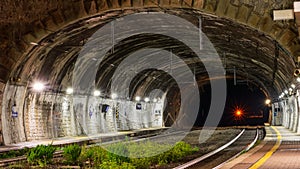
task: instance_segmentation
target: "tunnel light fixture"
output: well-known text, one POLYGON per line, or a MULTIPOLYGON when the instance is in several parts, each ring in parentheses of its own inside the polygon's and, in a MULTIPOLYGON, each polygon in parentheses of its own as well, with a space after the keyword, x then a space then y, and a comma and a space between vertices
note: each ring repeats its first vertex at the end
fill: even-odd
POLYGON ((296 85, 295 84, 291 84, 291 86, 294 90, 296 87, 296 85))
POLYGON ((287 94, 288 94, 288 90, 285 90, 284 93, 287 94))
POLYGON ((270 99, 266 99, 265 102, 266 105, 268 105, 272 102, 271 101, 270 99))
POLYGON ((144 100, 145 102, 149 102, 150 100, 147 96, 144 100))
POLYGON ((284 98, 285 94, 284 92, 280 95, 280 99, 284 98))
POLYGON ((135 101, 140 101, 141 99, 141 97, 140 96, 136 96, 135 99, 135 101))
POLYGON ((300 84, 300 77, 297 77, 296 81, 297 79, 297 83, 298 81, 300 84))
POLYGON ((289 91, 292 92, 294 90, 291 88, 289 88, 289 91))
POLYGON ((119 96, 115 93, 112 93, 111 96, 112 99, 115 99, 119 96))
POLYGON ((280 99, 284 98, 285 94, 284 92, 280 94, 282 95, 279 96, 279 100, 280 99))
POLYGON ((66 93, 67 94, 73 94, 73 88, 67 88, 66 93))
POLYGON ((35 82, 33 85, 33 90, 38 91, 39 92, 44 90, 45 86, 43 83, 39 82, 35 82))
POLYGON ((93 95, 97 97, 101 95, 101 92, 99 90, 95 90, 93 94, 93 95))
POLYGON ((153 100, 154 104, 155 103, 158 101, 155 97, 153 100))
POLYGON ((39 44, 35 42, 30 42, 31 45, 38 46, 39 44))

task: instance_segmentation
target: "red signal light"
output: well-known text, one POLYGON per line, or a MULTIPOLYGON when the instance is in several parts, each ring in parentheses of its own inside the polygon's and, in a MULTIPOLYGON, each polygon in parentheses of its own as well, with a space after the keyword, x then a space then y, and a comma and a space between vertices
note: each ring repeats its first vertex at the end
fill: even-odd
POLYGON ((244 119, 245 115, 244 109, 242 108, 236 107, 233 113, 234 119, 235 120, 239 121, 244 119))
POLYGON ((235 115, 237 116, 241 116, 242 115, 242 111, 240 110, 236 110, 235 115))

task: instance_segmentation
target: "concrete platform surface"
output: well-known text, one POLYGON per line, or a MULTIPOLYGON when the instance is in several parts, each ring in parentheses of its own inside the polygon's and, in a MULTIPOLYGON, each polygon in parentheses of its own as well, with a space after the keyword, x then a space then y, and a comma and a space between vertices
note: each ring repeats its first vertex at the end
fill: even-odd
POLYGON ((237 158, 233 160, 228 162, 220 168, 227 169, 254 169, 258 168, 263 169, 300 169, 300 135, 285 128, 281 126, 270 126, 272 127, 266 126, 266 136, 264 140, 260 144, 249 151, 241 155, 237 158))

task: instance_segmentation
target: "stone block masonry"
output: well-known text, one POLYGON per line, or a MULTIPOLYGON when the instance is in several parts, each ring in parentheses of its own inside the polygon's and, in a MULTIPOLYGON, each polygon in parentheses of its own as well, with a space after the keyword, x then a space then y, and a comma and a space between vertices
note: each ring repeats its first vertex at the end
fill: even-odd
POLYGON ((111 133, 120 131, 156 127, 162 127, 162 116, 157 116, 158 112, 162 113, 163 109, 162 103, 149 103, 141 102, 141 109, 136 108, 136 102, 118 99, 114 100, 91 96, 81 95, 76 96, 57 93, 44 92, 40 93, 35 93, 27 90, 25 86, 20 86, 8 85, 6 88, 6 96, 3 100, 2 109, 3 113, 0 119, 5 119, 2 124, 4 143, 9 144, 20 142, 71 136, 90 135, 95 135, 103 133, 111 133), (18 113, 17 117, 12 117, 12 109, 18 113), (103 105, 107 105, 107 110, 103 110, 103 105))

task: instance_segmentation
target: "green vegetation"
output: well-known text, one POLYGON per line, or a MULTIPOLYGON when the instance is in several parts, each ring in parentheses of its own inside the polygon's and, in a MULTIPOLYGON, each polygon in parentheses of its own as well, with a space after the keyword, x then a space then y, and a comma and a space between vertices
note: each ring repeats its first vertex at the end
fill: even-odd
POLYGON ((48 165, 47 164, 51 163, 51 161, 53 157, 53 153, 55 152, 56 148, 51 145, 45 146, 47 145, 39 145, 31 149, 27 155, 27 159, 30 164, 34 164, 34 165, 38 164, 40 167, 44 167, 48 165))
POLYGON ((77 164, 79 156, 80 156, 81 152, 81 148, 80 146, 76 144, 71 144, 73 145, 68 145, 67 147, 63 148, 63 156, 67 163, 68 164, 77 164))
POLYGON ((130 161, 129 156, 129 151, 127 145, 126 145, 122 143, 116 143, 118 144, 113 144, 107 147, 107 160, 109 161, 113 161, 119 163, 125 162, 129 162, 130 161))
POLYGON ((0 154, 0 159, 3 159, 16 157, 26 155, 24 154, 28 153, 29 149, 27 148, 23 148, 25 149, 16 150, 12 150, 8 152, 0 154))
POLYGON ((22 169, 27 168, 23 165, 25 164, 19 163, 15 163, 17 164, 13 164, 7 167, 9 169, 22 169))
POLYGON ((116 162, 112 161, 106 161, 102 163, 99 167, 102 169, 135 169, 135 168, 132 164, 124 162, 120 164, 116 162))
MULTIPOLYGON (((148 168, 153 165, 165 165, 169 163, 176 162, 184 157, 188 155, 190 155, 199 150, 198 148, 194 148, 190 146, 190 145, 186 143, 181 141, 181 142, 176 143, 174 147, 170 147, 172 146, 167 144, 165 145, 159 145, 150 142, 146 144, 134 144, 129 148, 139 148, 141 153, 144 153, 143 157, 139 158, 131 158, 131 163, 137 168, 145 169, 148 168)), ((131 151, 134 152, 136 151, 131 151)))
POLYGON ((168 144, 164 144, 160 145, 150 141, 145 143, 130 143, 132 144, 120 143, 112 144, 104 149, 100 147, 83 148, 80 159, 86 164, 85 168, 86 167, 92 167, 108 169, 111 168, 124 169, 130 168, 128 169, 134 168, 145 169, 149 168, 154 165, 164 165, 172 162, 176 162, 184 157, 193 153, 199 150, 198 148, 193 148, 188 144, 184 142, 178 142, 174 147, 168 144))
MULTIPOLYGON (((179 161, 186 156, 194 153, 200 149, 194 148, 190 145, 184 142, 179 142, 174 145, 168 144, 160 144, 150 141, 134 143, 125 141, 126 142, 111 144, 104 147, 98 146, 93 147, 81 146, 75 144, 69 145, 63 148, 63 159, 52 161, 53 153, 58 149, 51 145, 38 145, 37 147, 30 149, 22 150, 22 152, 15 152, 7 153, 6 156, 16 156, 17 153, 25 154, 27 151, 27 158, 28 164, 23 166, 36 165, 43 167, 49 165, 54 167, 64 165, 76 165, 85 168, 115 169, 148 169, 152 166, 160 166, 179 161)), ((18 168, 19 166, 15 165, 14 167, 18 168)))

